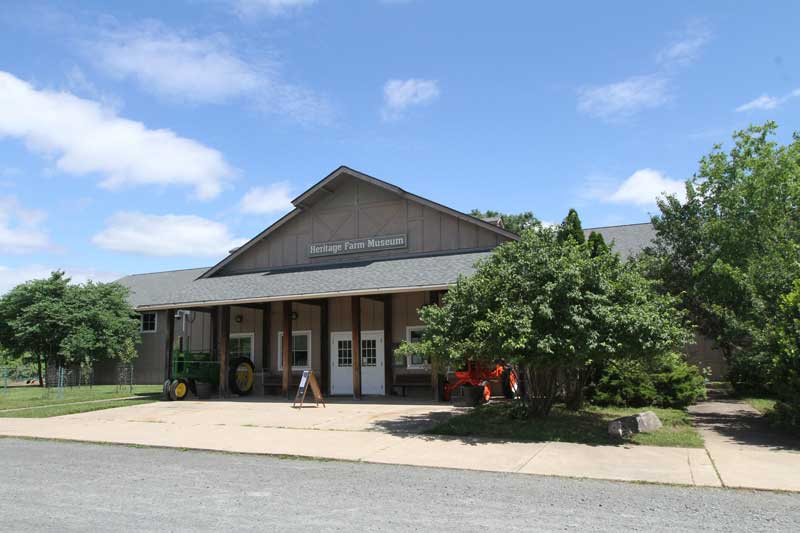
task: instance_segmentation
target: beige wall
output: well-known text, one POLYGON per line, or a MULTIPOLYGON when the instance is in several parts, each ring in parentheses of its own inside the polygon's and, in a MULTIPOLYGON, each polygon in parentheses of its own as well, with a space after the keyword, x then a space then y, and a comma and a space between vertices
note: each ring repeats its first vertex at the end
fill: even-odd
POLYGON ((695 336, 695 342, 687 346, 684 351, 688 362, 697 366, 702 369, 710 369, 710 379, 717 381, 726 379, 727 371, 727 365, 722 351, 714 347, 712 340, 698 333, 695 336))
POLYGON ((484 228, 473 222, 465 221, 410 200, 405 199, 387 190, 354 178, 344 178, 335 182, 338 188, 330 195, 308 208, 225 266, 220 273, 227 274, 269 268, 321 263, 342 262, 374 258, 393 257, 416 253, 487 248, 493 247, 507 239, 494 231, 484 228), (309 258, 307 252, 309 244, 395 234, 408 234, 408 248, 355 254, 309 258))

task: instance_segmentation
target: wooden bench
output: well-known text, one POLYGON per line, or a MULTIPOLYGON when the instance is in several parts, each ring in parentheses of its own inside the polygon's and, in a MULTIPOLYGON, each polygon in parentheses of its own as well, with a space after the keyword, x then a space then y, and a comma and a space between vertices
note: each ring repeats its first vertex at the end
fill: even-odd
MULTIPOLYGON (((275 374, 271 373, 269 374, 264 374, 263 378, 264 394, 267 395, 282 395, 282 374, 275 374)), ((302 374, 298 374, 292 373, 290 377, 289 388, 290 393, 293 394, 299 385, 302 374)))
POLYGON ((432 389, 432 379, 430 374, 416 373, 411 374, 395 374, 392 386, 392 393, 399 388, 403 397, 407 396, 407 389, 412 388, 424 388, 430 390, 432 389))

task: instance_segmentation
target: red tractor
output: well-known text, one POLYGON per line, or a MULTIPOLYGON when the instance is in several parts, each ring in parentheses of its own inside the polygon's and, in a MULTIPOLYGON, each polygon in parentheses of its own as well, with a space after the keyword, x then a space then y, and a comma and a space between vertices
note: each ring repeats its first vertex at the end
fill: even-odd
POLYGON ((494 366, 490 369, 478 362, 468 360, 466 370, 455 372, 456 381, 454 383, 446 382, 444 386, 444 401, 449 401, 454 391, 463 385, 467 385, 483 387, 483 401, 488 401, 492 395, 491 384, 499 382, 502 386, 503 394, 508 399, 518 398, 519 394, 519 379, 517 373, 510 365, 506 365, 503 361, 496 362, 494 366))

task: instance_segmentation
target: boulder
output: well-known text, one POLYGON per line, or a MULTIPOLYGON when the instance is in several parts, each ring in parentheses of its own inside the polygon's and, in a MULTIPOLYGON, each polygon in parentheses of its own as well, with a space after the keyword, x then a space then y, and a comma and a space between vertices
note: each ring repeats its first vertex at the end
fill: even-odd
POLYGON ((651 411, 648 411, 634 415, 622 417, 611 421, 608 426, 608 431, 611 436, 626 438, 637 433, 644 433, 653 432, 661 428, 663 424, 655 413, 651 411))

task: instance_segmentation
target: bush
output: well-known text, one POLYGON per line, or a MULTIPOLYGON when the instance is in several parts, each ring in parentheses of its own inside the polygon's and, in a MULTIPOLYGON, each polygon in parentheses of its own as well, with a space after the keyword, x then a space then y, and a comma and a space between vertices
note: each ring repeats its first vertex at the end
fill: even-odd
POLYGON ((767 414, 770 424, 776 427, 800 434, 800 401, 776 403, 774 409, 767 414))
POLYGON ((598 405, 609 405, 633 407, 655 406, 673 408, 683 408, 706 396, 704 378, 698 368, 685 362, 680 354, 671 354, 653 361, 645 362, 639 361, 613 360, 601 370, 592 394, 592 402, 598 405))

